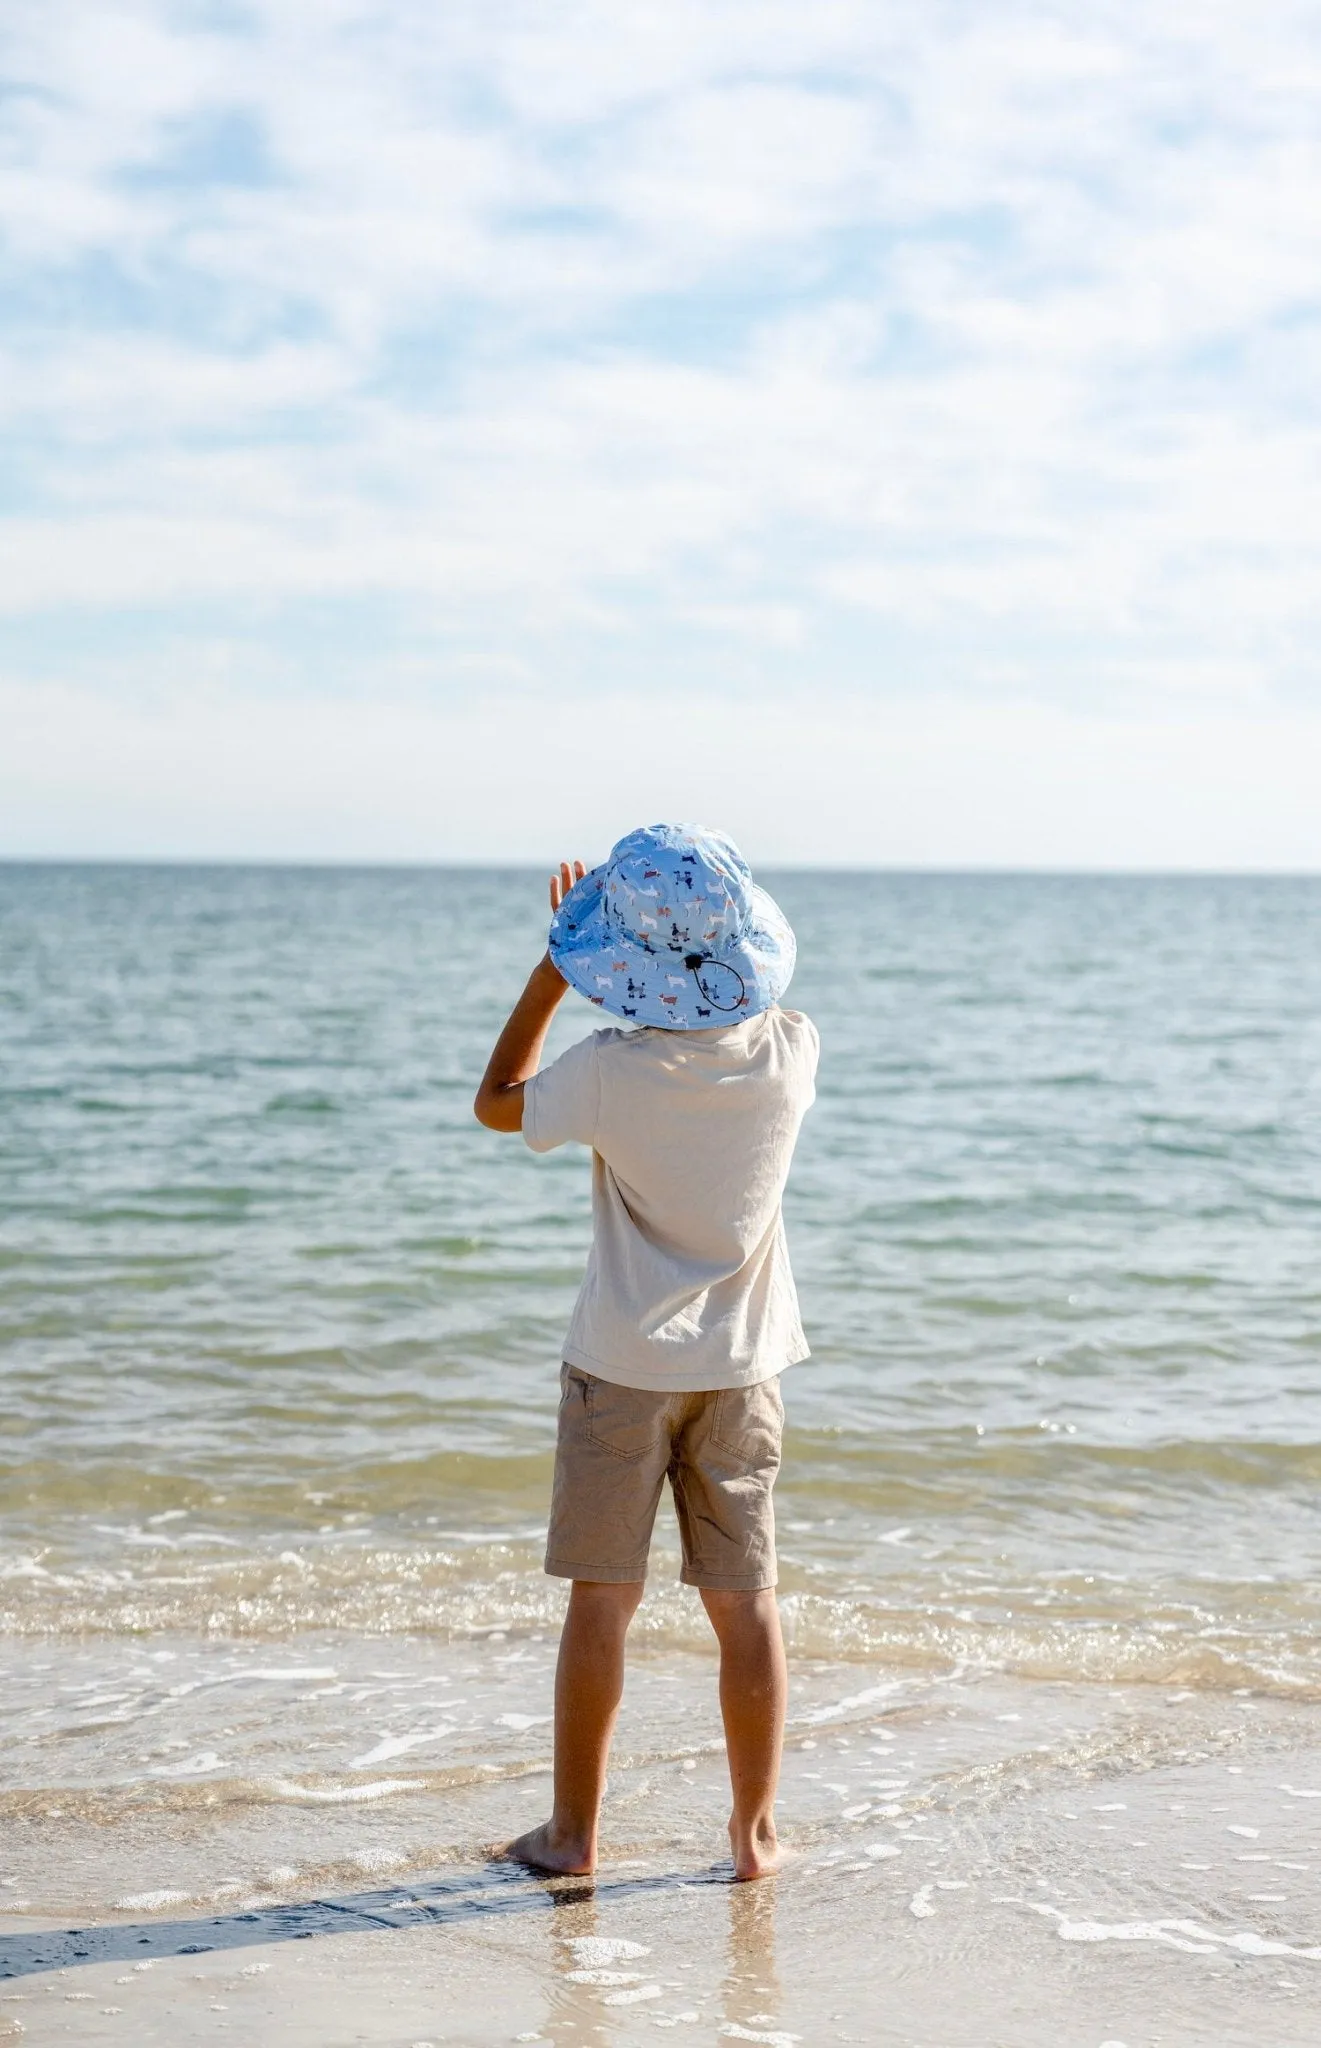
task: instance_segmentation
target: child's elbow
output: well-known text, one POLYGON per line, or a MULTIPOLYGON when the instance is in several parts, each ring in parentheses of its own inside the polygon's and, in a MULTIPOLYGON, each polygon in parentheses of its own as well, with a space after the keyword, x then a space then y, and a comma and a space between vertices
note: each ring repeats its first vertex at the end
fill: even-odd
POLYGON ((516 1132, 522 1129, 522 1088, 495 1089, 479 1088, 473 1104, 474 1117, 484 1128, 506 1133, 516 1132))

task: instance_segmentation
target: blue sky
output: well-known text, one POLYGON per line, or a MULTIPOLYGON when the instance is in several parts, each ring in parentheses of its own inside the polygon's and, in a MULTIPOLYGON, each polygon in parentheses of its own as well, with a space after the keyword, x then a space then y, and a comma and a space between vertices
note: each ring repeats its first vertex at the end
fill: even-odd
POLYGON ((1321 574, 1321 16, 1314 5, 797 0, 537 4, 8 0, 0 30, 0 433, 0 854, 537 860, 567 844, 591 854, 643 816, 700 816, 728 825, 761 858, 941 865, 1321 867, 1321 574))

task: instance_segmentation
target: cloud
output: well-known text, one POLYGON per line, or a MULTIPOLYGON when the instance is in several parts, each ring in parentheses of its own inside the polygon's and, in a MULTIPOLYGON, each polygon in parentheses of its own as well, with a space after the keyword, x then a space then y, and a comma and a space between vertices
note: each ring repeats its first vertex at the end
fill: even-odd
POLYGON ((1315 702, 1321 430, 1318 392, 1321 32, 1307 6, 1061 4, 1040 0, 695 4, 434 7, 428 0, 12 0, 3 23, 0 195, 7 278, 0 329, 0 419, 7 485, 0 511, 0 668, 23 693, 41 676, 87 700, 122 701, 135 637, 144 672, 169 659, 176 693, 243 657, 271 690, 460 706, 480 672, 586 705, 688 676, 712 694, 858 706, 929 698, 1110 721, 1315 702), (325 607, 353 627, 327 646, 325 607))

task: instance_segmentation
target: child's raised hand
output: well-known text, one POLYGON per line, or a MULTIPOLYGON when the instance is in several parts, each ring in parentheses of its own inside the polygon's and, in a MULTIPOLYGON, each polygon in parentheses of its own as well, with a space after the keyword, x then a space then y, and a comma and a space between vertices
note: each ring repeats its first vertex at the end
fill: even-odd
POLYGON ((576 881, 582 879, 586 871, 583 861, 579 859, 570 864, 566 861, 561 861, 558 874, 550 876, 549 885, 550 905, 553 914, 557 912, 576 881))

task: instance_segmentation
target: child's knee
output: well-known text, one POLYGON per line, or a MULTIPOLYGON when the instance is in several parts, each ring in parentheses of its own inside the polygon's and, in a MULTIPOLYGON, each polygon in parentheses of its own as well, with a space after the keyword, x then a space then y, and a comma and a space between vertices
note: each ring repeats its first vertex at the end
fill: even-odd
POLYGON ((572 1584, 571 1601, 576 1611, 590 1615, 602 1625, 616 1624, 627 1627, 641 1602, 645 1588, 644 1581, 611 1582, 575 1579, 572 1584))
POLYGON ((701 1588, 701 1595, 707 1614, 718 1635, 730 1630, 763 1629, 773 1627, 778 1616, 777 1598, 774 1588, 743 1589, 701 1588))

